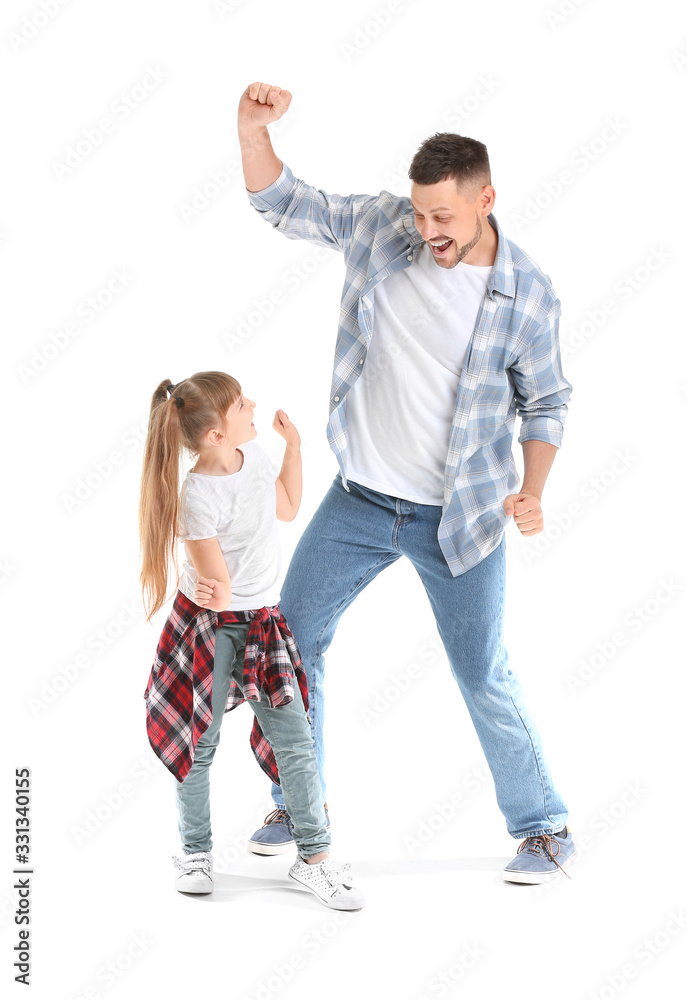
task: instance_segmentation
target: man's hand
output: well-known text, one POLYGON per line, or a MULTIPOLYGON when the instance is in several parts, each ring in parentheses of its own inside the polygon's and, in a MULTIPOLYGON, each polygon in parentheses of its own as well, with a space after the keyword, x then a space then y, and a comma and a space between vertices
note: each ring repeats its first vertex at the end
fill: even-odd
POLYGON ((280 119, 287 111, 292 99, 291 93, 278 87, 260 82, 255 82, 247 87, 240 100, 238 111, 238 122, 239 128, 256 128, 265 126, 280 119))
POLYGON ((287 447, 294 449, 300 449, 301 442, 299 434, 294 424, 291 423, 286 413, 281 409, 276 412, 273 424, 273 429, 286 441, 287 447))
POLYGON ((513 516, 516 524, 523 535, 531 535, 539 533, 543 530, 544 522, 543 514, 539 498, 535 494, 523 493, 509 495, 505 498, 503 506, 507 516, 513 516))

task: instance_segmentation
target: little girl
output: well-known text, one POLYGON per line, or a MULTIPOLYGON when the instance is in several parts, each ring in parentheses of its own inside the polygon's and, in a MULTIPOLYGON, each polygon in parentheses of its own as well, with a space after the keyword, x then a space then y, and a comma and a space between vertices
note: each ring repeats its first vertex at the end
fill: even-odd
POLYGON ((329 859, 330 841, 309 718, 307 682, 296 642, 278 606, 280 562, 276 520, 293 520, 301 504, 302 480, 299 433, 282 410, 277 411, 272 428, 287 442, 279 476, 255 439, 257 432, 252 421, 255 403, 245 397, 237 380, 222 372, 200 372, 175 385, 165 379, 153 394, 143 467, 139 516, 142 560, 141 579, 148 622, 167 600, 168 572, 178 540, 184 542, 186 555, 172 609, 163 629, 145 693, 147 733, 153 749, 177 780, 176 799, 183 856, 173 859, 179 870, 175 887, 182 892, 207 893, 213 890, 209 790, 209 774, 224 714, 247 699, 255 714, 250 743, 262 768, 282 786, 299 856, 288 873, 333 909, 359 909, 366 901, 352 882, 349 864, 336 864, 329 859), (179 490, 180 459, 184 448, 198 459, 179 490))

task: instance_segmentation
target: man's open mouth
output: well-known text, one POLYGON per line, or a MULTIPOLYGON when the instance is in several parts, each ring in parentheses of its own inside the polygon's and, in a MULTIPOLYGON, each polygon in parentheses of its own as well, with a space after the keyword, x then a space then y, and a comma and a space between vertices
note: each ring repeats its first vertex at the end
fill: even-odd
POLYGON ((439 256, 443 255, 449 248, 453 241, 452 239, 448 239, 448 240, 441 242, 430 241, 430 246, 434 255, 439 256))

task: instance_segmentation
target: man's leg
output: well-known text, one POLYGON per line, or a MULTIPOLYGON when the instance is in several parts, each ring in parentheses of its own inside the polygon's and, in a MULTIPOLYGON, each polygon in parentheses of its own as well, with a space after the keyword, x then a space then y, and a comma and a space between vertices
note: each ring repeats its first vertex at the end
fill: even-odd
POLYGON ((506 818, 509 834, 518 839, 554 833, 563 829, 567 818, 567 807, 554 786, 544 758, 539 736, 525 706, 519 681, 508 665, 508 655, 503 644, 503 626, 505 591, 505 535, 494 551, 466 573, 452 577, 436 537, 442 508, 414 504, 414 518, 405 524, 400 532, 401 550, 411 559, 425 586, 450 663, 475 727, 494 780, 498 805, 506 818))
MULTIPOLYGON (((323 794, 325 798, 323 729, 324 715, 323 681, 325 664, 324 655, 332 640, 342 614, 358 595, 381 571, 399 558, 399 551, 393 547, 394 510, 390 506, 372 502, 367 497, 368 492, 350 483, 351 491, 346 492, 338 474, 300 539, 292 558, 282 590, 280 606, 299 647, 307 676, 309 696, 309 710, 323 794)), ((272 833, 267 825, 255 834, 249 843, 252 849, 261 848, 263 841, 270 851, 258 849, 257 853, 271 853, 272 833)), ((276 809, 285 809, 282 791, 278 785, 272 784, 272 793, 276 809)), ((290 842, 288 832, 274 829, 276 840, 290 842)))

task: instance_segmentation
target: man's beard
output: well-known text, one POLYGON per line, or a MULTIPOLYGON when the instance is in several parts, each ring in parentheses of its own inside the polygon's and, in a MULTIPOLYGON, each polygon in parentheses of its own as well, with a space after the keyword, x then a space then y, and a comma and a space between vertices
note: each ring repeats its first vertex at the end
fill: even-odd
POLYGON ((435 259, 438 264, 446 269, 452 269, 477 245, 482 235, 483 230, 480 218, 476 213, 477 230, 475 236, 466 244, 461 247, 456 249, 454 261, 450 262, 446 262, 435 259))

